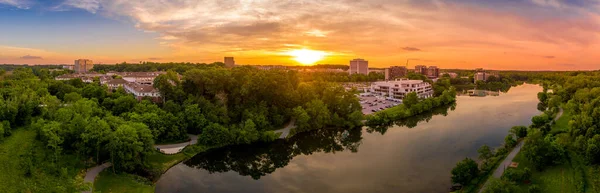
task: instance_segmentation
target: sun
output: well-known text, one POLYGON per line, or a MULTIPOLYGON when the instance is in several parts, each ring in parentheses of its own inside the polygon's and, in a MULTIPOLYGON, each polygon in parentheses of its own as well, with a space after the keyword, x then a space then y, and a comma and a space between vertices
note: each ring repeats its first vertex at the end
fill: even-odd
POLYGON ((323 59, 328 54, 325 52, 316 50, 304 49, 298 49, 296 50, 292 50, 287 52, 287 56, 288 55, 292 56, 294 60, 304 65, 311 65, 323 59))

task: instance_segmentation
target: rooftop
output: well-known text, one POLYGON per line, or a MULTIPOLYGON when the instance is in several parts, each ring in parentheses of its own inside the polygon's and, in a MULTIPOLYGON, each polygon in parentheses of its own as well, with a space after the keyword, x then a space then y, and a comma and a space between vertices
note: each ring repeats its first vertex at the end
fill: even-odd
POLYGON ((126 85, 130 88, 139 93, 145 93, 158 92, 158 90, 153 87, 154 86, 148 85, 144 85, 135 83, 131 83, 127 82, 126 85))
POLYGON ((106 84, 124 84, 129 83, 125 80, 120 78, 118 79, 113 79, 107 82, 106 84))

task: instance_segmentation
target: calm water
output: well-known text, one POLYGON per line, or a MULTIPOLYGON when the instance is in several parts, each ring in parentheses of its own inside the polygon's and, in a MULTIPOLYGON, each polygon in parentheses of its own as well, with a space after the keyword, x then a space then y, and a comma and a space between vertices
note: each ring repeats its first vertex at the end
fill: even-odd
POLYGON ((332 192, 336 193, 393 192, 448 192, 450 185, 450 171, 456 162, 467 157, 477 157, 476 149, 484 144, 494 147, 500 146, 511 127, 517 125, 528 125, 532 116, 538 115, 536 93, 543 89, 536 85, 521 85, 499 96, 479 97, 459 96, 455 105, 438 109, 434 112, 401 122, 394 126, 388 128, 353 130, 347 132, 335 130, 323 130, 300 134, 291 139, 274 142, 223 148, 200 154, 188 161, 175 166, 165 173, 157 183, 155 192, 162 193, 189 192, 274 192, 304 192, 311 193, 332 192))

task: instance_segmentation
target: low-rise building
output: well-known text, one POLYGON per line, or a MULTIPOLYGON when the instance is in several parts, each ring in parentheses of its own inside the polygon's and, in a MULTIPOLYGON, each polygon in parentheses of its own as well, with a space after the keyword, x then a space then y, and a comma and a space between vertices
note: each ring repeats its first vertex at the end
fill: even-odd
POLYGON ((145 97, 149 97, 151 98, 155 101, 160 101, 160 94, 158 90, 156 89, 151 85, 137 84, 138 83, 126 82, 128 83, 123 84, 125 91, 134 95, 137 100, 141 100, 145 97))
POLYGON ((109 81, 113 79, 112 76, 103 76, 99 77, 100 84, 103 85, 104 85, 109 81))
POLYGON ((415 92, 421 98, 428 98, 433 96, 433 91, 432 86, 430 83, 419 80, 415 80, 401 79, 403 80, 389 81, 381 81, 372 83, 370 91, 375 95, 383 96, 389 99, 403 99, 407 94, 411 92, 415 92))
POLYGON ((498 77, 498 74, 493 72, 491 72, 480 70, 478 68, 478 73, 477 71, 474 75, 474 83, 476 83, 478 81, 486 81, 490 78, 488 77, 498 77))
POLYGON ((450 78, 457 78, 458 76, 458 74, 453 72, 441 72, 439 76, 441 77, 447 74, 448 74, 450 78))
POLYGON ((119 78, 115 79, 113 79, 105 83, 109 89, 110 90, 115 90, 119 88, 124 86, 124 84, 129 83, 126 80, 119 78))
POLYGON ((65 74, 55 77, 55 80, 59 80, 62 81, 74 79, 81 78, 78 75, 74 74, 65 74))

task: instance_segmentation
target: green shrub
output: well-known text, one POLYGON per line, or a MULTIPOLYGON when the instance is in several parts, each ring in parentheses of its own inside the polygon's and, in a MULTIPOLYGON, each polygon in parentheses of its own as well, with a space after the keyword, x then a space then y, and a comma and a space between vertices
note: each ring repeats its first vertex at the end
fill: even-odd
POLYGON ((541 193, 541 188, 540 190, 539 186, 535 185, 531 185, 528 190, 528 193, 541 193))

